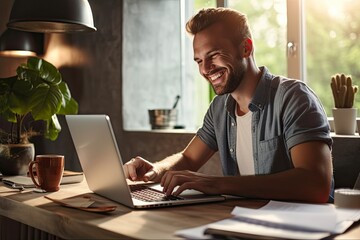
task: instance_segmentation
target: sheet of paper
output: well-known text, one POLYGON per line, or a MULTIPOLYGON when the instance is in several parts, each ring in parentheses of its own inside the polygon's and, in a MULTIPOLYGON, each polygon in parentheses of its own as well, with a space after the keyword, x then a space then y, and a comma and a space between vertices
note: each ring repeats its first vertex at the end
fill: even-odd
POLYGON ((175 232, 175 235, 184 237, 190 239, 214 239, 209 235, 204 234, 205 230, 213 229, 221 231, 225 234, 232 233, 233 236, 249 238, 250 235, 257 239, 257 236, 282 238, 287 239, 319 239, 324 238, 332 234, 338 234, 342 233, 352 225, 354 221, 360 220, 360 209, 340 209, 331 204, 312 204, 272 201, 271 201, 266 205, 259 209, 252 209, 239 207, 235 207, 232 212, 234 217, 209 224, 193 228, 185 229, 175 232))
MULTIPOLYGON (((184 229, 175 232, 175 235, 183 237, 187 239, 218 239, 209 235, 204 233, 206 229, 217 229, 221 231, 225 231, 232 232, 232 236, 243 237, 247 239, 252 237, 258 239, 261 237, 266 238, 270 237, 274 238, 293 239, 321 239, 326 237, 331 234, 327 232, 302 231, 296 230, 292 230, 280 227, 274 227, 267 225, 262 225, 241 221, 238 220, 238 219, 232 218, 227 219, 193 228, 184 229)), ((225 235, 228 233, 224 233, 225 235)))
POLYGON ((269 210, 286 211, 291 211, 312 212, 310 213, 317 212, 324 212, 328 211, 329 207, 329 206, 334 209, 335 209, 336 215, 336 220, 337 224, 338 224, 343 221, 355 221, 353 222, 360 220, 360 209, 348 208, 339 208, 332 204, 314 204, 298 203, 294 203, 274 201, 270 201, 269 203, 262 208, 260 209, 264 210, 271 209, 269 210))
POLYGON ((222 231, 226 231, 231 232, 235 235, 232 236, 250 238, 252 237, 258 240, 259 236, 266 237, 278 238, 287 239, 321 239, 326 237, 331 234, 328 232, 322 232, 312 231, 298 230, 295 228, 289 228, 279 225, 273 224, 262 224, 258 222, 249 222, 241 220, 235 218, 231 218, 217 222, 208 225, 207 228, 214 229, 218 229, 222 231))
POLYGON ((349 220, 352 221, 356 221, 360 220, 360 209, 344 208, 336 208, 337 216, 338 221, 345 221, 349 220))
POLYGON ((175 235, 178 236, 188 239, 213 239, 211 235, 205 235, 204 232, 208 225, 201 225, 203 226, 191 228, 185 229, 180 230, 175 232, 175 235))
POLYGON ((232 214, 238 217, 247 218, 271 223, 284 225, 284 227, 289 226, 295 226, 298 228, 302 228, 305 230, 312 230, 329 232, 333 233, 337 223, 337 216, 335 207, 330 204, 305 204, 286 202, 271 201, 266 205, 259 209, 252 209, 239 207, 235 207, 232 214))

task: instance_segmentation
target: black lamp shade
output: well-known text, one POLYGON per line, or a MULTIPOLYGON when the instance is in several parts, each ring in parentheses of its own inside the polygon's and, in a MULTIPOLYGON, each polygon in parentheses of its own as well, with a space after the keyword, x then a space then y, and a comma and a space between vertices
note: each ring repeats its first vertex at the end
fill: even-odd
POLYGON ((69 32, 97 31, 94 25, 92 13, 90 5, 87 0, 15 0, 11 12, 7 26, 14 29, 35 32, 58 32, 62 33, 69 32))
POLYGON ((20 31, 12 29, 7 29, 0 37, 0 55, 5 56, 28 56, 43 55, 44 47, 44 33, 37 33, 20 31))

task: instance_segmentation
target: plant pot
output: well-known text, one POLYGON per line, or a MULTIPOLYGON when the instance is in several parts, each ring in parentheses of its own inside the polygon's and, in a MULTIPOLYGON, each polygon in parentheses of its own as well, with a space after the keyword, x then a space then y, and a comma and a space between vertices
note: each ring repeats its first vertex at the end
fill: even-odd
POLYGON ((356 128, 356 124, 357 108, 333 108, 332 110, 333 114, 334 122, 335 133, 341 135, 354 135, 355 133, 356 128))
POLYGON ((28 171, 28 167, 30 162, 34 159, 35 154, 34 145, 31 143, 27 144, 0 144, 0 172, 4 175, 26 175, 28 171))

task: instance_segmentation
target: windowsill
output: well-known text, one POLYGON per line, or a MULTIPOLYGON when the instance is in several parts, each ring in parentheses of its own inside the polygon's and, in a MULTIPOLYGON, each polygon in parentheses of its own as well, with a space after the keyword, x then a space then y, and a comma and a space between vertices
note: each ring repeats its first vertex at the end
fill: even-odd
POLYGON ((149 134, 196 134, 196 130, 177 129, 150 129, 148 130, 124 130, 124 132, 129 133, 136 133, 136 134, 140 133, 149 134))
POLYGON ((360 138, 360 137, 359 133, 355 133, 354 135, 339 135, 334 132, 331 132, 330 136, 333 138, 335 137, 336 138, 360 138))
MULTIPOLYGON (((129 133, 133 133, 140 134, 138 133, 151 134, 196 134, 197 131, 195 130, 177 129, 156 129, 152 130, 124 130, 124 132, 129 133)), ((336 132, 331 132, 330 135, 332 137, 351 138, 360 138, 359 132, 358 134, 357 132, 353 135, 341 135, 334 133, 336 132)))

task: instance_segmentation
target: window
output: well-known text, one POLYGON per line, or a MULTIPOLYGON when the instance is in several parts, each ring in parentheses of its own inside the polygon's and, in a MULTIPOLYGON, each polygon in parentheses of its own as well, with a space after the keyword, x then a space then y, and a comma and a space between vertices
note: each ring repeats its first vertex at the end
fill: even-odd
POLYGON ((124 129, 129 130, 149 130, 150 127, 147 109, 158 108, 171 108, 176 95, 180 94, 182 84, 181 77, 181 30, 180 7, 179 0, 126 0, 124 3, 123 26, 123 64, 122 68, 123 74, 123 109, 124 129))
MULTIPOLYGON (((324 106, 328 116, 332 116, 331 108, 335 107, 330 86, 330 82, 331 76, 337 73, 343 73, 347 75, 352 75, 353 85, 360 85, 360 17, 359 13, 360 5, 360 1, 356 0, 319 0, 315 1, 309 0, 304 0, 305 29, 306 49, 304 53, 306 57, 305 79, 313 90, 315 91, 320 98, 324 106)), ((355 96, 356 107, 360 108, 359 95, 355 96)))
MULTIPOLYGON (((258 66, 266 65, 272 73, 299 79, 306 81, 317 94, 322 102, 328 115, 332 116, 331 109, 334 105, 330 85, 331 76, 337 73, 344 73, 352 76, 355 85, 360 85, 360 21, 360 16, 357 12, 360 7, 360 0, 320 0, 316 1, 308 0, 258 0, 246 1, 230 0, 224 1, 206 0, 124 0, 123 77, 123 102, 124 130, 150 130, 147 110, 153 108, 171 108, 177 94, 181 96, 178 106, 178 124, 183 125, 189 130, 197 129, 201 124, 211 98, 208 83, 201 77, 193 60, 192 39, 185 33, 185 22, 196 12, 200 9, 206 7, 224 6, 236 9, 248 16, 254 39, 255 47, 255 55, 258 66)), ((360 109, 360 103, 355 96, 356 107, 360 109)))
POLYGON ((193 60, 192 41, 185 31, 185 22, 198 10, 203 7, 216 7, 216 1, 170 0, 124 0, 123 34, 123 120, 125 130, 150 130, 148 109, 161 108, 171 108, 178 94, 181 98, 177 106, 178 114, 177 124, 183 126, 188 130, 196 130, 200 125, 209 104, 209 87, 207 83, 198 73, 197 67, 193 60))
POLYGON ((287 76, 286 51, 286 36, 287 32, 286 5, 286 0, 274 0, 272 1, 266 0, 246 1, 228 0, 226 6, 237 10, 247 15, 254 40, 255 50, 255 58, 258 66, 266 66, 272 73, 287 76))

